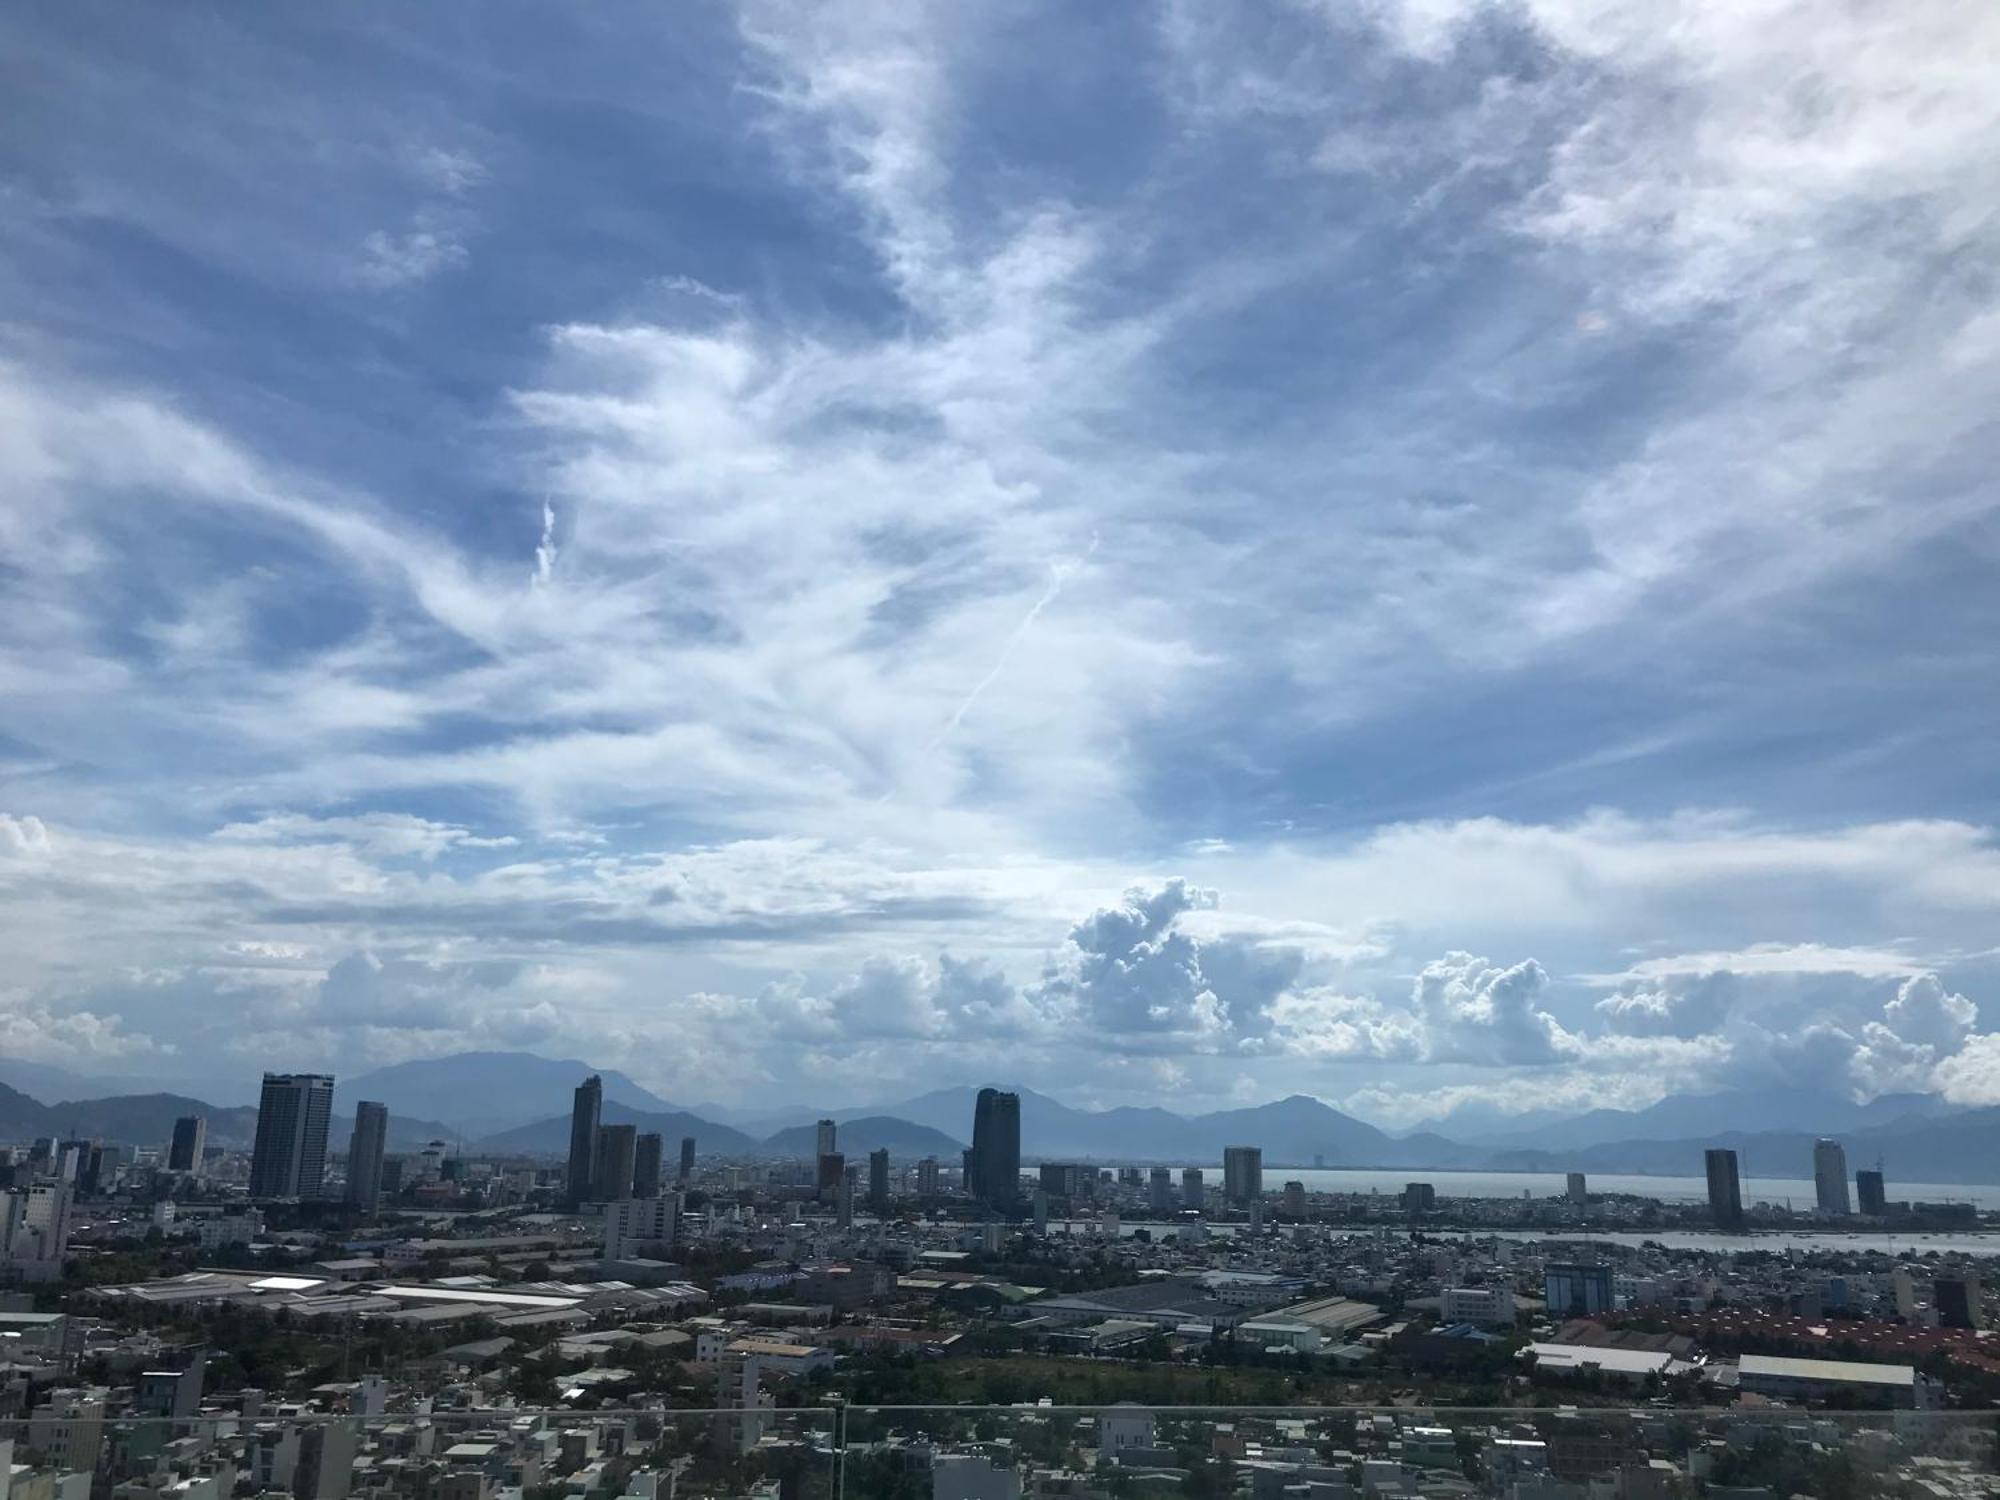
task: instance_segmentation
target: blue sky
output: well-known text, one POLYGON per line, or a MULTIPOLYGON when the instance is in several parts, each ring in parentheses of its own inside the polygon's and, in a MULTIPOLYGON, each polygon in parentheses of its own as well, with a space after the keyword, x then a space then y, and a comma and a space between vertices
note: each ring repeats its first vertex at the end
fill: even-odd
POLYGON ((35 7, 0 17, 0 802, 0 1051, 84 1072, 239 1091, 261 1065, 362 1067, 471 1047, 520 1047, 614 1064, 680 1101, 856 1103, 1001 1074, 1077 1100, 1224 1105, 1305 1090, 1394 1126, 1450 1109, 1642 1104, 1674 1088, 1806 1083, 2000 1103, 2000 850, 1992 831, 2000 539, 2000 21, 1985 7, 1571 0, 1263 7, 871 6, 155 8, 108 17, 35 7))

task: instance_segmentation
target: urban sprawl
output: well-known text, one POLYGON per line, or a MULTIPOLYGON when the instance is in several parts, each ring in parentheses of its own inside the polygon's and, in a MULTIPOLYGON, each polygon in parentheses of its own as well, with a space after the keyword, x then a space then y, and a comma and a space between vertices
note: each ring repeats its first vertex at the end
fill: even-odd
POLYGON ((187 1115, 158 1143, 41 1139, 0 1150, 0 1500, 533 1500, 856 1494, 941 1500, 1170 1494, 1288 1497, 1499 1495, 1525 1500, 1992 1494, 2000 1360, 1981 1274, 1990 1218, 1968 1205, 1897 1202, 1879 1170, 1850 1172, 1838 1141, 1815 1146, 1811 1208, 1744 1202, 1736 1154, 1710 1150, 1703 1205, 1596 1192, 1581 1173, 1542 1197, 1458 1198, 1415 1180, 1399 1193, 1310 1192, 1298 1178, 1269 1184, 1258 1145, 1231 1146, 1216 1166, 1022 1160, 1019 1098, 982 1090, 961 1159, 847 1153, 835 1121, 820 1121, 809 1157, 733 1158, 605 1119, 599 1078, 577 1084, 566 1160, 462 1154, 447 1141, 393 1154, 388 1109, 363 1101, 335 1150, 331 1076, 266 1074, 252 1142, 210 1142, 205 1118, 187 1115))

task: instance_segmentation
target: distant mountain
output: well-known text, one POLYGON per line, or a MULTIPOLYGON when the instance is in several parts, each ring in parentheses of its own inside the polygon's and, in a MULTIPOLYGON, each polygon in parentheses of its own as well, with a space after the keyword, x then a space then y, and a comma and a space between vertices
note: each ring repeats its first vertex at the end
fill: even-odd
MULTIPOLYGON (((1796 1132, 1719 1131, 1677 1140, 1633 1140, 1606 1142, 1560 1151, 1515 1149, 1491 1153, 1487 1165, 1494 1170, 1543 1171, 1576 1170, 1690 1176, 1703 1175, 1703 1149, 1714 1146, 1737 1150, 1744 1177, 1810 1179, 1813 1143, 1823 1130, 1796 1132)), ((1838 1132, 1851 1171, 1882 1162, 1892 1199, 1908 1195, 1897 1190, 1897 1183, 1986 1184, 2000 1182, 2000 1107, 1948 1112, 1926 1118, 1909 1113, 1873 1127, 1838 1132)))
MULTIPOLYGON (((199 1099, 172 1093, 135 1094, 44 1104, 15 1089, 0 1084, 0 1141, 26 1141, 45 1136, 91 1140, 136 1147, 163 1146, 169 1141, 176 1119, 190 1114, 204 1117, 208 1144, 248 1150, 254 1143, 257 1111, 254 1106, 216 1106, 199 1099)), ((431 1139, 448 1136, 446 1128, 434 1121, 399 1117, 392 1112, 388 1144, 392 1150, 416 1150, 431 1139)), ((352 1129, 352 1117, 335 1115, 330 1119, 328 1145, 333 1154, 344 1152, 352 1129)))
MULTIPOLYGON (((1297 1095, 1255 1107, 1184 1116, 1156 1107, 1122 1107, 1098 1111, 1076 1109, 1032 1090, 1016 1087, 1021 1098, 1023 1155, 1032 1159, 1073 1157, 1118 1162, 1218 1162, 1224 1146, 1242 1144, 1262 1146, 1268 1165, 1305 1165, 1320 1157, 1329 1166, 1477 1165, 1483 1152, 1428 1135, 1400 1141, 1309 1096, 1297 1095)), ((977 1088, 966 1086, 940 1090, 905 1101, 854 1112, 856 1116, 888 1116, 918 1123, 963 1140, 969 1136, 977 1088)))
POLYGON ((1450 1131, 1454 1138, 1493 1149, 1576 1149, 1615 1142, 1676 1141, 1728 1132, 1832 1134, 1881 1125, 1909 1116, 1931 1116, 1952 1108, 1934 1095, 1887 1095, 1861 1106, 1839 1094, 1817 1090, 1776 1088, 1697 1095, 1672 1095, 1636 1112, 1602 1109, 1525 1130, 1495 1130, 1474 1136, 1450 1131))
POLYGON ((351 1112, 357 1099, 386 1103, 393 1117, 400 1114, 447 1122, 453 1133, 473 1138, 493 1135, 570 1110, 575 1087, 594 1072, 602 1078, 606 1098, 645 1111, 674 1112, 678 1107, 641 1087, 622 1073, 573 1060, 553 1060, 521 1052, 471 1052, 392 1065, 337 1082, 336 1107, 351 1112))
MULTIPOLYGON (((761 1143, 742 1132, 683 1111, 652 1111, 637 1109, 608 1096, 602 1105, 601 1120, 604 1124, 634 1124, 640 1133, 657 1132, 664 1136, 665 1160, 676 1161, 681 1138, 693 1135, 702 1154, 756 1155, 761 1143)), ((568 1152, 571 1121, 567 1099, 563 1113, 493 1134, 473 1144, 480 1152, 563 1157, 568 1152)))
MULTIPOLYGON (((955 1165, 964 1148, 964 1141, 928 1126, 886 1116, 868 1116, 839 1122, 838 1146, 851 1163, 884 1146, 896 1157, 921 1157, 933 1155, 955 1165)), ((808 1159, 816 1150, 816 1124, 796 1125, 771 1135, 763 1143, 763 1149, 774 1154, 808 1159)))

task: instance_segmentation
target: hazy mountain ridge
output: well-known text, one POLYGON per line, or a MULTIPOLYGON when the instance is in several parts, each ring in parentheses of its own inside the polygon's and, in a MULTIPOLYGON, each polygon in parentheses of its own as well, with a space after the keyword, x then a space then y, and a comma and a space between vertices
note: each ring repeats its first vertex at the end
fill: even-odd
POLYGON ((336 1081, 336 1106, 351 1112, 357 1099, 382 1101, 391 1112, 447 1121, 452 1131, 468 1138, 490 1137, 570 1110, 575 1087, 593 1073, 602 1078, 605 1098, 638 1110, 657 1113, 686 1113, 681 1107, 652 1093, 618 1070, 597 1067, 572 1059, 551 1060, 531 1053, 482 1051, 408 1061, 336 1081))
MULTIPOLYGON (((16 1089, 0 1084, 0 1140, 27 1141, 40 1137, 92 1140, 137 1147, 166 1146, 177 1118, 197 1114, 206 1120, 206 1142, 211 1145, 248 1149, 254 1144, 257 1110, 254 1106, 216 1106, 189 1096, 162 1092, 45 1104, 16 1089)), ((450 1138, 448 1129, 434 1121, 407 1119, 390 1112, 389 1144, 393 1150, 417 1149, 434 1138, 450 1138)), ((329 1124, 328 1149, 334 1155, 345 1151, 352 1128, 352 1117, 335 1114, 329 1124)))

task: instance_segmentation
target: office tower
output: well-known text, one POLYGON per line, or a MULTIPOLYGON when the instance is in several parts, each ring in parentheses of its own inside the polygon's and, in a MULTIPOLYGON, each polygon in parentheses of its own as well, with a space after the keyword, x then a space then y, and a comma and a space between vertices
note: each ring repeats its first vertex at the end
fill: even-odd
POLYGON ((1182 1205, 1184 1209, 1200 1213, 1205 1207, 1204 1172, 1199 1168, 1190 1167, 1183 1170, 1181 1176, 1182 1205))
POLYGON ((1161 1166, 1151 1168, 1149 1182, 1149 1206, 1152 1212, 1159 1214, 1172 1213, 1174 1204, 1174 1189, 1171 1168, 1161 1166))
POLYGON ((679 1169, 679 1182, 684 1185, 692 1181, 696 1163, 696 1140, 693 1136, 683 1137, 680 1146, 679 1169))
POLYGON ((1979 1278, 1973 1274, 1937 1276, 1933 1283, 1933 1304, 1936 1310, 1940 1328, 1977 1329, 1981 1326, 1981 1296, 1979 1278))
POLYGON ((1848 1216, 1852 1211, 1844 1149, 1837 1140, 1822 1138, 1815 1142, 1813 1153, 1814 1173, 1818 1211, 1826 1215, 1848 1216))
POLYGON ((206 1122, 203 1116, 185 1116, 176 1119, 169 1148, 167 1165, 168 1171, 194 1173, 201 1172, 205 1144, 206 1122))
POLYGON ((592 1075, 575 1089, 574 1096, 566 1187, 567 1199, 573 1208, 593 1196, 596 1190, 595 1178, 602 1105, 602 1085, 600 1076, 592 1075))
POLYGON ((1608 1265, 1587 1265, 1552 1263, 1545 1267, 1544 1289, 1548 1315, 1552 1318, 1596 1316, 1612 1310, 1614 1303, 1613 1269, 1608 1265))
POLYGON ((1073 1200, 1088 1195, 1095 1174, 1091 1169, 1077 1164, 1045 1161, 1037 1166, 1037 1179, 1039 1186, 1054 1200, 1073 1200))
POLYGON ((1719 1229, 1740 1230, 1744 1223, 1737 1153, 1731 1149, 1711 1148, 1705 1151, 1705 1168, 1711 1217, 1719 1229))
POLYGON ((357 1104, 348 1153, 346 1199, 365 1213, 374 1214, 380 1202, 388 1116, 386 1105, 380 1102, 362 1101, 357 1104))
POLYGON ((879 1216, 886 1213, 889 1200, 889 1151, 884 1147, 871 1151, 868 1161, 869 1178, 868 1193, 868 1205, 871 1212, 879 1216))
POLYGON ((1225 1148, 1223 1156, 1225 1200, 1232 1205, 1246 1205, 1262 1194, 1262 1171, 1261 1148, 1253 1146, 1231 1146, 1225 1148))
POLYGON ((381 1166, 380 1185, 381 1195, 392 1199, 399 1195, 403 1187, 405 1172, 405 1157, 399 1156, 385 1156, 381 1166))
POLYGON ((1408 1182, 1403 1190, 1402 1201, 1405 1212, 1412 1215, 1429 1214, 1435 1210, 1436 1198, 1434 1185, 1427 1182, 1408 1182))
POLYGON ((854 1174, 843 1168, 834 1189, 837 1227, 841 1229, 851 1229, 853 1221, 853 1198, 854 1174))
POLYGON ((917 1169, 917 1190, 920 1198, 928 1199, 937 1197, 939 1193, 940 1164, 935 1156, 929 1156, 919 1161, 917 1169))
POLYGON ((253 1198, 315 1198, 322 1190, 334 1080, 331 1075, 266 1073, 263 1077, 248 1190, 253 1198))
POLYGON ((1020 1197, 1020 1096, 984 1087, 976 1097, 973 1133, 970 1191, 975 1198, 994 1207, 1012 1206, 1020 1197))
POLYGON ((594 1195, 607 1201, 633 1198, 636 1171, 637 1131, 634 1125, 620 1124, 599 1127, 597 1159, 594 1175, 594 1195))
POLYGON ((1587 1203, 1587 1176, 1581 1172, 1571 1172, 1567 1174, 1566 1189, 1566 1197, 1571 1204, 1581 1206, 1587 1203))
POLYGON ((816 1189, 822 1197, 831 1195, 845 1175, 846 1165, 844 1155, 838 1152, 825 1152, 818 1157, 816 1171, 816 1189))
POLYGON ((634 1196, 644 1198, 658 1197, 663 1189, 663 1137, 658 1133, 650 1132, 637 1136, 634 1177, 634 1196))
POLYGON ((1887 1213, 1885 1180, 1882 1171, 1874 1169, 1862 1169, 1855 1174, 1859 1213, 1879 1217, 1887 1213))
POLYGON ((822 1119, 817 1122, 815 1157, 826 1157, 837 1153, 837 1123, 831 1119, 822 1119))
POLYGON ((1283 1186, 1282 1207, 1287 1216, 1296 1219, 1303 1219, 1306 1210, 1305 1187, 1301 1180, 1287 1180, 1283 1186))
POLYGON ((1031 1196, 1034 1232, 1037 1236, 1046 1237, 1048 1230, 1049 1196, 1045 1189, 1038 1185, 1031 1196))

